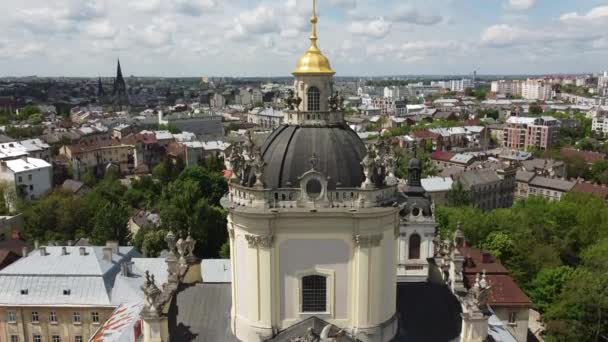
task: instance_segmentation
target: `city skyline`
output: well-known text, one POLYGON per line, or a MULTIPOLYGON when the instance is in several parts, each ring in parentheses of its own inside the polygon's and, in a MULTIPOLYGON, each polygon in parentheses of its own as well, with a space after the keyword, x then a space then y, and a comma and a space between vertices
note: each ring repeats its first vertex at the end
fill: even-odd
MULTIPOLYGON (((46 3, 39 0, 29 0, 22 3, 1 3, 0 9, 10 15, 0 25, 5 34, 0 40, 0 76, 111 76, 116 58, 120 57, 127 75, 177 77, 206 75, 258 77, 287 76, 305 47, 305 39, 309 34, 310 1, 241 1, 228 3, 211 0, 134 1, 100 0, 57 0, 46 3)), ((604 62, 608 57, 608 2, 595 0, 576 1, 518 0, 439 0, 431 2, 411 1, 406 5, 394 0, 373 1, 365 0, 319 0, 319 46, 331 60, 338 76, 428 75, 466 75, 477 69, 479 74, 544 74, 598 72, 607 68, 604 62)))

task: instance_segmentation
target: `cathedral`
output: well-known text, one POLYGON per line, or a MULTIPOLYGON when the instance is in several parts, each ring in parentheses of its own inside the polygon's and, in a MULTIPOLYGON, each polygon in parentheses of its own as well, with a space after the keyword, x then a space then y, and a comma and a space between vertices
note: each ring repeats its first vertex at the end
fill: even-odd
POLYGON ((169 236, 168 280, 160 289, 149 276, 144 285, 143 335, 146 342, 187 341, 295 342, 336 341, 386 342, 391 341, 485 341, 487 334, 487 317, 481 310, 487 287, 479 276, 471 291, 464 290, 460 271, 463 260, 456 247, 463 242, 460 232, 446 242, 438 238, 433 203, 421 186, 422 164, 415 156, 409 161, 407 183, 402 185, 395 176, 396 158, 389 144, 381 139, 368 147, 344 121, 342 96, 334 90, 334 70, 317 45, 317 18, 314 0, 310 46, 293 69, 294 86, 286 101, 284 124, 272 132, 262 146, 256 146, 251 139, 234 147, 226 162, 226 174, 230 179, 226 202, 230 255, 230 284, 212 284, 201 273, 201 262, 187 252, 188 241, 169 236))

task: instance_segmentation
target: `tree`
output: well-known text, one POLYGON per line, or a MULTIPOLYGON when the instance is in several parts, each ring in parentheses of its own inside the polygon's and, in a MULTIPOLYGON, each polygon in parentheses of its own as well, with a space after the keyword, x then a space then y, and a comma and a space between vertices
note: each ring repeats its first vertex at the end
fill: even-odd
POLYGON ((574 269, 568 266, 559 266, 561 267, 548 268, 542 269, 531 282, 529 294, 531 299, 535 306, 541 313, 545 313, 549 308, 557 302, 560 295, 561 295, 563 286, 574 276, 574 269))
POLYGON ((225 259, 229 259, 230 257, 230 245, 228 241, 222 245, 222 246, 219 253, 220 257, 224 258, 225 259))
POLYGON ((452 184, 452 188, 448 191, 447 196, 447 205, 451 207, 459 207, 471 205, 472 201, 470 192, 466 190, 463 185, 460 181, 456 181, 452 184))
POLYGON ((100 245, 104 244, 108 241, 117 241, 122 244, 126 244, 128 236, 129 235, 127 225, 129 218, 129 213, 127 208, 121 203, 117 203, 107 202, 100 208, 94 216, 92 222, 91 241, 93 244, 100 245))
POLYGON ((530 115, 537 116, 538 116, 542 115, 543 111, 543 108, 538 104, 531 104, 529 107, 529 111, 530 115))
POLYGON ((144 235, 143 240, 142 246, 140 250, 148 257, 159 257, 162 250, 167 249, 167 245, 165 241, 165 238, 167 234, 167 230, 147 230, 144 235))
POLYGON ((508 233, 504 231, 491 232, 485 240, 483 244, 484 248, 491 252, 493 256, 497 258, 502 262, 510 259, 513 253, 515 247, 512 239, 508 233))

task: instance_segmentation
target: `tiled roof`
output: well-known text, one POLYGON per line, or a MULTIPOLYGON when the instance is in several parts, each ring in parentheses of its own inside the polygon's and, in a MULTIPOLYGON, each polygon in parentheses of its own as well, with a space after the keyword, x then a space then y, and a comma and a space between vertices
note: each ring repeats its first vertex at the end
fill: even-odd
POLYGON ((601 185, 592 184, 592 183, 581 182, 581 183, 576 184, 572 190, 574 192, 583 193, 587 193, 592 194, 599 197, 603 199, 608 199, 608 187, 601 185))
MULTIPOLYGON (((486 280, 490 287, 490 292, 486 303, 493 307, 498 307, 502 306, 513 307, 532 307, 532 303, 525 293, 520 288, 510 275, 487 275, 486 280)), ((476 275, 470 274, 465 275, 466 281, 465 286, 470 287, 475 281, 476 275)))
POLYGON ((570 148, 562 148, 560 152, 561 156, 565 158, 579 157, 583 159, 588 163, 592 163, 597 161, 606 159, 606 154, 597 152, 585 151, 581 151, 576 149, 570 148))
POLYGON ((432 160, 449 161, 453 158, 454 154, 444 151, 436 151, 432 153, 430 157, 432 160))
POLYGON ((478 273, 483 273, 484 269, 487 274, 509 274, 508 270, 498 261, 486 251, 482 251, 481 249, 470 247, 462 247, 460 250, 465 259, 465 263, 462 271, 466 274, 470 274, 474 275, 478 273), (486 254, 486 261, 484 264, 484 254, 486 254))
POLYGON ((530 185, 532 186, 551 189, 566 192, 572 190, 576 183, 571 181, 555 178, 550 178, 537 176, 530 181, 530 185))

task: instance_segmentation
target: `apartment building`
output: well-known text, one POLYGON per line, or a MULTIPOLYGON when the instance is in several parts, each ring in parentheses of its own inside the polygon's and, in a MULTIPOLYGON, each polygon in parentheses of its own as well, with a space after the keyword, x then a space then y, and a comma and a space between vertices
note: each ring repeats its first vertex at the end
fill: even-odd
POLYGON ((529 79, 522 82, 522 98, 529 100, 538 100, 542 101, 551 100, 553 97, 553 90, 551 84, 542 80, 529 79))
POLYGON ((559 201, 564 194, 571 191, 575 187, 576 183, 562 178, 555 178, 540 176, 534 172, 526 171, 517 171, 516 178, 515 199, 525 199, 532 196, 542 197, 551 201, 559 201))
POLYGON ((491 92, 498 95, 504 95, 509 97, 513 97, 522 96, 522 82, 518 80, 500 80, 498 81, 493 81, 491 84, 491 92))
POLYGON ((534 117, 514 117, 509 118, 504 129, 503 140, 503 147, 515 150, 527 150, 531 148, 548 149, 557 144, 559 137, 560 121, 550 116, 534 117))
POLYGON ((0 341, 67 342, 79 342, 88 341, 89 337, 109 318, 117 304, 113 303, 110 297, 114 280, 125 262, 138 255, 133 247, 122 247, 115 243, 108 243, 106 247, 51 246, 38 248, 19 260, 0 271, 0 337, 0 341))

